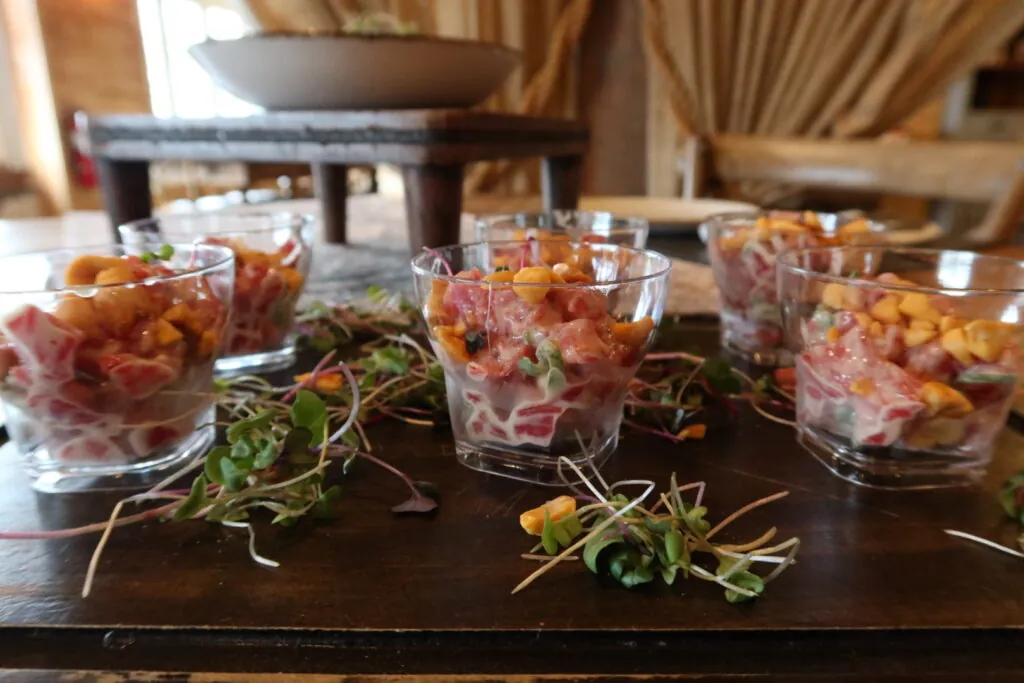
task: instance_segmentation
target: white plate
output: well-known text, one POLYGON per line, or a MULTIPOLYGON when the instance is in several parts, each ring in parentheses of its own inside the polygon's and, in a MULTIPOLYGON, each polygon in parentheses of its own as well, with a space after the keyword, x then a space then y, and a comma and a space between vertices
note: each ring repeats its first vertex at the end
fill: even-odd
POLYGON ((580 205, 581 210, 592 211, 604 211, 625 216, 635 216, 647 219, 652 225, 661 227, 658 231, 681 230, 692 231, 711 214, 755 211, 759 210, 756 205, 742 202, 716 199, 692 199, 632 196, 589 196, 581 198, 580 205))
POLYGON ((232 40, 210 40, 193 46, 188 51, 222 87, 242 99, 272 110, 342 110, 465 107, 476 105, 498 89, 520 62, 520 53, 502 45, 475 41, 413 36, 259 34, 232 40))

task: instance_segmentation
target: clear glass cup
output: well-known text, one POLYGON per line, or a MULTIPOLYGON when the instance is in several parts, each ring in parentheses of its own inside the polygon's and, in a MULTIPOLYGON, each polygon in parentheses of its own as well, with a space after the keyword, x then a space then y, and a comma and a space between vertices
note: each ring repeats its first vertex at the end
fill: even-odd
POLYGON ((447 247, 420 254, 411 261, 418 301, 427 324, 430 341, 444 369, 452 428, 459 462, 481 471, 537 483, 558 484, 556 465, 560 456, 601 466, 615 449, 628 386, 650 344, 663 312, 671 266, 669 258, 655 252, 605 244, 570 243, 566 259, 550 266, 539 257, 543 242, 480 243, 447 247), (516 252, 515 264, 507 265, 509 250, 516 252))
POLYGON ((834 473, 855 483, 884 488, 928 488, 973 483, 984 473, 1020 382, 1022 369, 1021 342, 1024 337, 1021 314, 1024 303, 1024 262, 966 252, 906 248, 849 246, 790 250, 779 257, 778 281, 787 340, 797 359, 797 419, 800 442, 834 473))
POLYGON ((745 361, 764 366, 791 366, 794 360, 784 342, 780 308, 776 288, 776 258, 780 252, 794 248, 842 244, 871 244, 879 242, 883 225, 863 219, 827 213, 771 211, 712 215, 700 227, 706 238, 709 257, 720 296, 721 344, 729 351, 745 361))
POLYGON ((269 372, 291 366, 295 361, 295 335, 293 331, 296 307, 304 289, 311 266, 315 219, 310 215, 283 212, 279 213, 210 213, 176 214, 146 219, 119 226, 122 241, 127 245, 155 250, 165 242, 188 242, 223 245, 233 249, 236 257, 236 273, 231 324, 223 355, 217 362, 217 373, 269 372))
POLYGON ((232 296, 234 258, 231 249, 210 245, 175 245, 148 263, 121 246, 60 250, 0 258, 0 391, 10 437, 22 455, 35 489, 51 492, 144 486, 174 467, 204 452, 214 439, 213 371, 227 326, 232 296))
POLYGON ((607 212, 587 212, 568 210, 556 210, 542 213, 520 213, 512 215, 479 216, 476 220, 477 239, 482 242, 495 242, 537 240, 545 243, 538 255, 546 263, 557 263, 569 247, 566 244, 572 241, 616 244, 639 249, 645 248, 649 232, 649 222, 643 218, 617 216, 607 212))

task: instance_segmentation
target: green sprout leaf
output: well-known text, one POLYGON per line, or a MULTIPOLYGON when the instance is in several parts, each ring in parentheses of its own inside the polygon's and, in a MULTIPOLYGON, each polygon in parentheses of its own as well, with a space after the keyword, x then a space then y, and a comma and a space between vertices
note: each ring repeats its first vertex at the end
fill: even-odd
MULTIPOLYGON (((738 587, 760 595, 764 592, 764 583, 760 576, 748 571, 744 570, 732 574, 729 578, 729 582, 738 587)), ((725 594, 726 600, 731 603, 739 603, 749 601, 754 598, 737 592, 730 589, 726 589, 725 594)))
POLYGON ((230 458, 231 450, 228 446, 217 446, 210 451, 207 455, 204 467, 204 472, 206 477, 209 481, 221 485, 225 484, 220 466, 220 461, 225 458, 230 458))
POLYGON ((726 395, 739 394, 742 390, 741 380, 733 373, 732 366, 726 358, 706 358, 702 367, 702 373, 709 386, 716 392, 726 395))
POLYGON ((188 496, 175 511, 173 515, 173 520, 178 521, 192 518, 200 511, 207 501, 206 491, 208 483, 205 475, 200 474, 193 482, 188 496))
POLYGON ((324 518, 331 518, 335 516, 337 506, 341 499, 341 489, 338 485, 334 485, 322 492, 317 499, 315 507, 315 513, 317 517, 324 518))
POLYGON ((327 418, 326 405, 322 399, 315 393, 307 390, 300 390, 297 395, 290 411, 290 417, 294 427, 302 427, 308 429, 311 434, 311 446, 317 446, 322 442, 325 422, 327 418))
POLYGON ((233 444, 239 441, 243 437, 254 431, 260 431, 266 429, 273 421, 275 414, 272 410, 266 409, 249 418, 236 421, 226 428, 226 436, 229 443, 233 444))

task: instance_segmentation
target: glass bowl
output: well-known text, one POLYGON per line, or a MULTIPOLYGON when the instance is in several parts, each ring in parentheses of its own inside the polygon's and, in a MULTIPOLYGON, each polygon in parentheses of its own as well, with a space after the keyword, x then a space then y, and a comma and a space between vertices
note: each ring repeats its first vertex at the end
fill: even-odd
POLYGON ((1024 262, 964 252, 907 248, 849 247, 795 249, 779 256, 779 285, 787 341, 797 357, 797 419, 800 442, 836 474, 855 483, 887 488, 928 488, 972 483, 982 475, 992 455, 995 440, 1004 425, 1021 378, 1021 308, 1024 303, 1024 262))
POLYGON ((217 361, 217 372, 228 375, 254 371, 269 372, 291 366, 295 360, 295 335, 293 331, 296 306, 303 292, 311 266, 315 219, 310 215, 282 212, 278 213, 203 213, 171 215, 140 220, 118 227, 123 241, 127 245, 155 250, 165 242, 187 242, 224 245, 234 250, 236 270, 231 325, 222 357, 217 361))
POLYGON ((462 464, 481 471, 537 483, 558 483, 556 468, 559 456, 600 466, 615 450, 628 386, 650 344, 663 311, 671 265, 668 258, 655 252, 605 244, 569 243, 570 258, 551 267, 540 259, 541 242, 483 243, 447 247, 420 254, 411 261, 419 305, 427 324, 430 340, 444 370, 457 455, 462 464), (519 255, 512 267, 503 264, 510 249, 519 255))
POLYGON ((705 232, 709 257, 720 296, 721 342, 723 347, 745 361, 764 366, 791 366, 793 359, 784 342, 779 301, 776 289, 776 258, 781 251, 794 248, 841 244, 873 244, 881 241, 879 233, 885 226, 863 219, 823 213, 772 211, 722 214, 709 217, 700 229, 705 232))
POLYGON ((568 210, 556 210, 542 213, 520 213, 509 215, 479 216, 476 221, 477 239, 482 242, 496 242, 538 240, 546 243, 536 255, 545 263, 553 264, 562 260, 569 242, 611 243, 641 249, 645 247, 649 231, 649 222, 642 218, 617 216, 607 212, 588 212, 568 210))
POLYGON ((23 457, 35 488, 49 492, 143 486, 167 470, 203 452, 214 438, 213 371, 229 318, 233 281, 233 252, 225 247, 209 245, 175 245, 153 260, 131 256, 128 248, 117 246, 61 250, 0 258, 0 388, 9 434, 23 457))

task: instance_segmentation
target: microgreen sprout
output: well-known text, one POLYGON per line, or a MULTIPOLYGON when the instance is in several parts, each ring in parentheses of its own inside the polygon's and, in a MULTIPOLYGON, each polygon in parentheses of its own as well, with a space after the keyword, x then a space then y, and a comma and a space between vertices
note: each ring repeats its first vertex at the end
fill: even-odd
POLYGON ((585 566, 594 574, 608 576, 628 589, 658 579, 671 586, 681 574, 683 578, 695 577, 722 586, 727 602, 741 602, 754 599, 795 560, 800 544, 797 537, 769 546, 777 531, 773 526, 752 542, 737 544, 722 543, 711 540, 736 520, 755 509, 787 496, 785 491, 756 500, 733 513, 714 526, 707 520, 708 508, 702 505, 705 481, 679 485, 673 473, 668 491, 658 495, 650 507, 643 505, 654 493, 657 484, 649 480, 627 480, 608 485, 594 467, 590 477, 564 456, 558 460, 558 475, 578 499, 589 503, 554 522, 546 513, 540 542, 523 557, 541 560, 545 563, 511 591, 517 593, 562 562, 578 558, 574 553, 580 552, 585 566), (753 570, 760 564, 774 565, 773 569, 763 576, 753 570), (638 488, 640 493, 624 494, 621 489, 638 488), (684 494, 693 494, 692 503, 684 498, 684 494), (537 555, 542 549, 548 556, 537 555))

